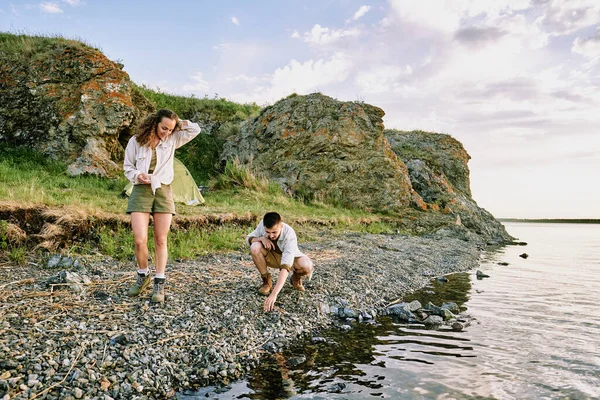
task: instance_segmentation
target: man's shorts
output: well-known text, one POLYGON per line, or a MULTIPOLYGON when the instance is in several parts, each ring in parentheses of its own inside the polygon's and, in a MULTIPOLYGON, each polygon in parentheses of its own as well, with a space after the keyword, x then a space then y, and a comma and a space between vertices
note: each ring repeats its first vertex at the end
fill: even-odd
POLYGON ((147 184, 142 185, 134 185, 129 199, 126 213, 138 212, 151 213, 169 213, 175 216, 175 207, 173 198, 171 185, 163 185, 157 189, 154 195, 152 193, 151 185, 147 184))
POLYGON ((267 250, 266 261, 267 266, 271 268, 281 269, 281 265, 282 253, 280 253, 274 250, 267 250))

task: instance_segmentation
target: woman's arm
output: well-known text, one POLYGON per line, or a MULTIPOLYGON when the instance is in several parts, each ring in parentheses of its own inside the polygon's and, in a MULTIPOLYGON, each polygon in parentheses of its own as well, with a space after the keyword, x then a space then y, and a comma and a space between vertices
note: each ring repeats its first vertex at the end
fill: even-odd
POLYGON ((129 141, 125 151, 125 155, 123 167, 125 176, 131 183, 135 184, 137 183, 137 179, 141 172, 136 169, 136 159, 138 146, 136 142, 137 140, 134 135, 129 141))
POLYGON ((181 120, 181 129, 174 133, 175 139, 175 148, 179 148, 190 141, 198 135, 201 131, 201 129, 197 123, 194 123, 188 120, 181 120))

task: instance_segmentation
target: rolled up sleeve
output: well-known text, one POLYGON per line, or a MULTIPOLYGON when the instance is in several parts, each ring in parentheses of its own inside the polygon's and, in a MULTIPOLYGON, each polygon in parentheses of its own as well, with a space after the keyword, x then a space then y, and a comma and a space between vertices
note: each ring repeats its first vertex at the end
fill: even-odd
POLYGON ((187 127, 183 128, 175 133, 176 137, 175 143, 175 147, 178 148, 182 146, 190 141, 198 135, 202 131, 198 124, 193 122, 187 121, 187 127))
POLYGON ((131 183, 136 184, 138 175, 142 172, 137 170, 135 162, 137 154, 137 148, 138 148, 135 137, 132 137, 129 141, 125 151, 125 155, 123 167, 125 176, 131 183))

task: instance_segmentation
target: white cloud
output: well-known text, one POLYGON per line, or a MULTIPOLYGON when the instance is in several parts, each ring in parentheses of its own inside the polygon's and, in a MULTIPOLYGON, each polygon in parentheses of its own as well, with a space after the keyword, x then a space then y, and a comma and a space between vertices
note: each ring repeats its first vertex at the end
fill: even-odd
POLYGON ((537 22, 548 28, 554 35, 563 35, 573 33, 580 29, 595 25, 600 19, 600 3, 596 0, 534 0, 535 3, 539 3, 543 11, 543 14, 537 22))
POLYGON ((403 92, 408 94, 411 90, 407 84, 401 81, 412 74, 412 67, 409 65, 403 67, 388 65, 384 65, 371 68, 370 70, 359 72, 355 78, 355 82, 362 93, 372 94, 383 93, 394 93, 403 92))
POLYGON ((296 30, 294 30, 291 35, 292 38, 299 38, 301 37, 298 31, 296 30))
POLYGON ((231 83, 233 79, 237 81, 235 86, 238 90, 230 96, 234 100, 242 102, 272 103, 292 93, 306 94, 318 91, 327 92, 328 87, 344 81, 349 77, 353 64, 349 57, 342 53, 335 53, 328 59, 309 60, 301 63, 293 58, 286 66, 277 69, 271 74, 265 76, 250 78, 244 75, 229 79, 227 83, 231 83), (244 91, 240 91, 239 87, 243 83, 247 84, 244 91))
POLYGON ((77 6, 82 4, 81 0, 61 0, 65 3, 71 6, 77 6))
POLYGON ((190 77, 194 82, 190 84, 183 85, 183 90, 187 92, 202 92, 207 93, 210 87, 208 81, 204 80, 202 72, 197 72, 195 75, 190 77))
POLYGON ((370 6, 364 5, 359 8, 359 9, 354 15, 352 18, 352 21, 355 21, 359 19, 367 13, 371 8, 370 6))
POLYGON ((233 16, 231 19, 231 22, 236 25, 239 26, 240 24, 240 22, 237 17, 233 16))
POLYGON ((390 0, 390 5, 396 16, 400 18, 400 22, 423 27, 435 31, 449 33, 453 33, 461 26, 461 22, 466 19, 487 17, 493 18, 503 14, 509 14, 515 11, 523 10, 530 7, 530 0, 455 0, 451 1, 429 0, 422 0, 418 1, 408 0, 390 0))
POLYGON ((326 27, 322 27, 318 24, 315 24, 311 31, 304 34, 304 41, 311 44, 321 45, 325 45, 334 43, 344 38, 351 37, 355 37, 360 35, 361 33, 360 29, 356 28, 348 29, 330 29, 326 27))
POLYGON ((63 11, 57 3, 45 2, 44 2, 40 4, 40 6, 41 10, 46 13, 54 14, 59 13, 63 13, 63 11))
POLYGON ((577 37, 574 41, 571 50, 573 53, 582 55, 592 62, 595 63, 600 61, 600 32, 594 36, 586 38, 577 37))

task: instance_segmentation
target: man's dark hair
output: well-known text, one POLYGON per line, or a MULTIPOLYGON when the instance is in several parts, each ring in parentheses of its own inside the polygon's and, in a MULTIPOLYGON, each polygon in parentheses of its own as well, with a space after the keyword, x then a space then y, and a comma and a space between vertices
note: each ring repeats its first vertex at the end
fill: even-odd
POLYGON ((274 212, 269 212, 264 215, 263 220, 263 224, 265 228, 269 229, 273 227, 278 224, 281 220, 281 216, 278 213, 274 212))

